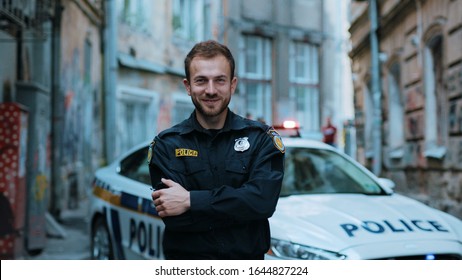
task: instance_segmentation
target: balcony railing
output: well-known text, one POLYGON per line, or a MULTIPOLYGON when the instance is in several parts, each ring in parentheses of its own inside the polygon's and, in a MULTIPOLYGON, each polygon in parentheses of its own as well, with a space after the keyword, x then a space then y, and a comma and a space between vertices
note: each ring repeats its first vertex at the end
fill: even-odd
POLYGON ((12 30, 25 29, 40 29, 43 22, 47 21, 53 16, 56 0, 0 0, 0 29, 8 31, 11 33, 12 30))

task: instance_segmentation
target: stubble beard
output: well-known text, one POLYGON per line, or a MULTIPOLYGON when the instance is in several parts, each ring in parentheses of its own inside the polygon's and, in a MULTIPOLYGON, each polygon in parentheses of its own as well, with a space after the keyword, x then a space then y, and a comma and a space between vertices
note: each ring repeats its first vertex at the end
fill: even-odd
POLYGON ((221 114, 226 110, 227 110, 230 100, 224 100, 224 101, 218 109, 214 110, 211 111, 206 109, 204 105, 200 104, 201 103, 196 100, 197 99, 191 98, 196 110, 197 110, 198 113, 206 118, 213 118, 217 117, 221 114))

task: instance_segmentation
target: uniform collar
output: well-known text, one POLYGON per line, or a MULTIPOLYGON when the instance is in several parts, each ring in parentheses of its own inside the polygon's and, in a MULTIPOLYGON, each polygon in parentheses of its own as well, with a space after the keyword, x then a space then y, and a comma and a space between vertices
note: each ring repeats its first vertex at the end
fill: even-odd
MULTIPOLYGON (((220 131, 221 132, 229 131, 232 130, 239 130, 245 128, 246 126, 243 118, 233 112, 228 108, 228 111, 224 126, 220 131)), ((186 124, 183 130, 180 134, 187 134, 195 130, 201 132, 207 133, 207 129, 205 129, 201 126, 197 120, 196 115, 196 111, 194 110, 188 119, 187 118, 186 124)))

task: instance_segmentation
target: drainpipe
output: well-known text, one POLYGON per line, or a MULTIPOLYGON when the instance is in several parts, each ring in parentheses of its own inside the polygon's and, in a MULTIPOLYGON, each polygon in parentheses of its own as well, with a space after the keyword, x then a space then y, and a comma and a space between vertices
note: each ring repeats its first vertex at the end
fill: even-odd
POLYGON ((63 106, 64 102, 63 97, 60 91, 61 86, 60 82, 61 44, 61 23, 63 8, 61 1, 57 1, 55 7, 54 15, 52 21, 51 54, 51 79, 52 83, 51 102, 51 177, 50 204, 50 212, 54 217, 59 218, 62 208, 61 202, 63 201, 62 192, 63 194, 63 182, 61 172, 62 157, 61 152, 63 129, 63 106))
POLYGON ((103 33, 104 41, 103 39, 104 61, 103 69, 104 83, 104 91, 103 98, 104 117, 103 121, 104 131, 104 148, 106 163, 112 162, 115 157, 116 147, 115 143, 116 135, 116 115, 115 111, 116 105, 116 93, 117 71, 117 34, 116 30, 117 22, 116 17, 115 0, 105 0, 105 27, 103 33))
POLYGON ((375 175, 380 176, 382 169, 382 133, 381 129, 382 125, 382 114, 381 103, 382 95, 380 81, 380 73, 379 50, 379 45, 377 33, 378 25, 377 4, 376 0, 369 0, 370 37, 371 55, 371 68, 373 107, 373 158, 373 163, 372 170, 375 175))

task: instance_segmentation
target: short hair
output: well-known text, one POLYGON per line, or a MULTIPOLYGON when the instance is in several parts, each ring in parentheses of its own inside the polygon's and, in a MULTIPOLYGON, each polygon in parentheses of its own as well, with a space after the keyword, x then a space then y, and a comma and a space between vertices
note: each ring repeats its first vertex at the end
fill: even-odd
POLYGON ((223 55, 227 60, 229 64, 230 68, 231 75, 231 79, 234 78, 235 64, 234 58, 231 52, 228 47, 216 41, 212 40, 200 42, 193 47, 187 55, 184 61, 186 79, 189 81, 190 79, 190 67, 192 60, 196 57, 212 58, 219 55, 223 55))

